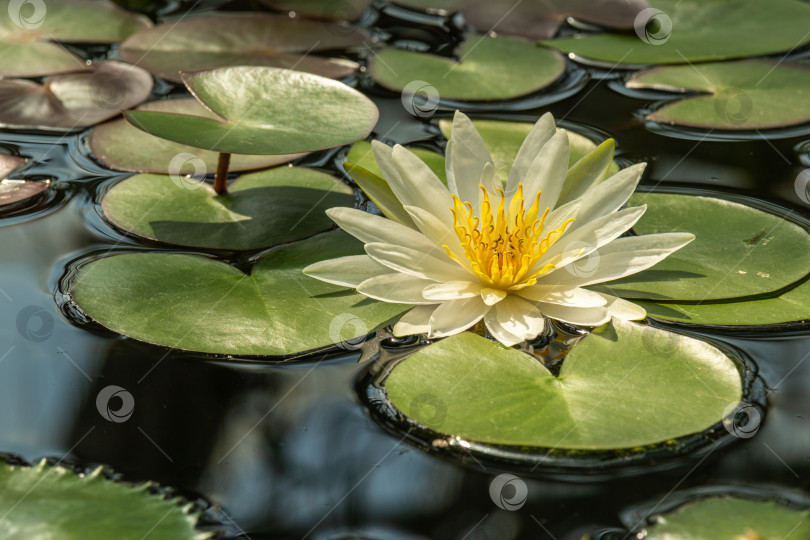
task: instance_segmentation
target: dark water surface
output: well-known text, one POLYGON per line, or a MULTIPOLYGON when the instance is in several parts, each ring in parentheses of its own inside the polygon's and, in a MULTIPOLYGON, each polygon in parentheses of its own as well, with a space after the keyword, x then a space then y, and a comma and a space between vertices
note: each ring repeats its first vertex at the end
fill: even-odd
MULTIPOLYGON (((233 520, 232 531, 248 538, 393 538, 491 539, 538 538, 576 539, 620 527, 619 513, 640 503, 668 505, 673 490, 720 484, 810 489, 810 332, 717 336, 722 341, 743 350, 757 363, 769 393, 768 413, 755 437, 736 442, 676 471, 642 474, 631 478, 592 482, 528 479, 527 505, 514 512, 499 509, 489 497, 490 480, 501 471, 462 466, 424 454, 372 422, 354 392, 358 353, 283 366, 254 361, 230 362, 139 343, 78 322, 60 310, 59 282, 72 261, 89 254, 121 249, 166 249, 123 237, 100 218, 94 198, 104 183, 123 176, 95 165, 84 144, 86 132, 63 135, 2 131, 0 145, 33 161, 25 175, 53 178, 57 192, 44 208, 0 220, 0 449, 30 460, 48 455, 81 464, 106 463, 130 481, 151 480, 175 487, 190 498, 201 496, 225 508, 233 520), (95 406, 98 392, 111 384, 131 392, 136 406, 126 422, 105 421, 95 406)), ((803 168, 802 143, 810 144, 810 130, 774 140, 718 141, 706 133, 665 135, 644 127, 639 112, 662 98, 648 94, 642 100, 612 89, 623 74, 572 66, 572 80, 583 89, 559 103, 515 112, 493 111, 477 115, 531 121, 550 109, 562 124, 594 137, 608 135, 617 138, 619 157, 626 162, 649 161, 645 185, 696 187, 750 195, 779 204, 787 211, 810 219, 810 211, 794 191, 794 178, 803 168)), ((404 110, 398 97, 372 91, 383 115, 375 133, 391 141, 435 147, 433 132, 404 110)), ((379 22, 398 39, 435 39, 438 29, 386 17, 379 22)), ((332 154, 323 154, 320 166, 332 167, 332 154)), ((450 116, 441 110, 434 118, 450 116)))

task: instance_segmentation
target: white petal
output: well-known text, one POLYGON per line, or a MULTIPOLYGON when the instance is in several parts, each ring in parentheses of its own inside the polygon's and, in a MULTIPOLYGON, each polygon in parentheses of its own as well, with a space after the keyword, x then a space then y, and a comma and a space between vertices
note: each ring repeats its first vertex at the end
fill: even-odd
POLYGON ((636 304, 620 298, 606 294, 599 293, 607 300, 606 308, 611 316, 620 319, 628 321, 646 319, 646 310, 636 304))
POLYGON ((596 307, 603 306, 607 303, 603 296, 598 293, 583 288, 538 284, 518 290, 516 294, 529 300, 550 303, 567 306, 582 307, 596 307))
POLYGON ((453 201, 449 191, 428 166, 413 153, 400 145, 396 145, 393 150, 392 157, 402 179, 403 183, 397 186, 391 185, 393 191, 404 206, 415 206, 425 209, 451 228, 453 222, 452 215, 453 201))
POLYGON ((492 336, 503 345, 510 347, 524 341, 523 336, 517 336, 506 331, 500 323, 499 323, 494 309, 491 309, 484 318, 485 325, 492 336))
POLYGON ((361 210, 345 207, 337 207, 326 210, 327 215, 344 230, 361 241, 365 244, 374 242, 400 245, 429 253, 435 256, 446 255, 443 249, 433 243, 429 238, 417 231, 388 219, 365 212, 361 210))
POLYGON ((580 326, 598 326, 610 320, 610 315, 607 309, 603 307, 580 308, 539 302, 536 305, 543 314, 549 318, 580 326))
POLYGON ((524 140, 517 154, 509 174, 506 191, 507 197, 511 198, 517 190, 518 183, 523 181, 527 178, 529 169, 535 158, 539 153, 541 149, 551 138, 555 134, 556 130, 554 119, 551 113, 546 113, 540 117, 524 140))
POLYGON ((482 218, 481 212, 483 201, 483 193, 479 186, 484 186, 489 198, 492 214, 494 215, 502 196, 498 189, 501 188, 501 183, 494 165, 490 164, 486 164, 481 173, 478 186, 478 192, 475 198, 465 201, 470 203, 477 201, 473 206, 473 213, 475 217, 482 218))
POLYGON ((457 235, 453 230, 430 213, 424 209, 412 206, 404 206, 405 210, 411 217, 419 229, 427 238, 437 246, 442 246, 446 245, 462 261, 466 262, 466 256, 457 235))
POLYGON ((492 164, 492 160, 486 145, 470 119, 460 111, 456 111, 454 118, 450 137, 451 141, 447 151, 452 167, 452 174, 448 176, 448 188, 463 201, 477 201, 478 181, 486 164, 492 164))
POLYGON ((571 232, 601 217, 613 213, 625 204, 634 191, 642 176, 647 163, 640 163, 624 169, 587 191, 583 196, 578 199, 582 205, 576 221, 571 225, 571 232))
POLYGON ((371 298, 385 302, 411 304, 417 305, 422 304, 437 304, 423 298, 422 291, 425 287, 437 282, 397 272, 374 277, 364 281, 357 287, 357 291, 371 298))
POLYGON ((596 263, 591 272, 571 271, 576 268, 570 265, 553 271, 542 277, 543 284, 569 285, 584 286, 622 278, 644 270, 654 265, 693 240, 695 236, 689 233, 661 233, 632 237, 618 238, 600 248, 590 255, 591 261, 596 263))
POLYGON ((536 337, 544 328, 544 317, 542 312, 537 308, 535 304, 517 296, 510 295, 496 305, 493 309, 497 322, 503 330, 514 336, 521 338, 522 341, 536 337))
POLYGON ((367 279, 380 275, 391 273, 391 269, 379 263, 368 255, 354 255, 320 261, 312 264, 303 269, 303 273, 311 277, 330 283, 347 287, 355 287, 367 279))
POLYGON ((465 281, 452 281, 448 282, 428 284, 421 293, 424 299, 436 301, 442 301, 474 297, 480 295, 482 286, 479 282, 465 281))
POLYGON ((583 157, 568 170, 565 182, 557 204, 564 204, 582 196, 591 188, 603 180, 612 161, 615 149, 615 143, 614 139, 608 139, 583 157))
POLYGON ((365 245, 365 250, 369 255, 382 264, 394 270, 415 276, 436 281, 464 281, 469 280, 470 274, 460 266, 451 260, 444 254, 441 258, 406 247, 381 243, 371 243, 365 245))
POLYGON ((490 308, 484 304, 480 297, 446 301, 438 306, 430 318, 430 326, 429 337, 433 338, 450 336, 465 330, 483 318, 485 314, 490 308))
POLYGON ((565 130, 560 129, 543 147, 532 163, 523 182, 524 200, 529 201, 528 205, 532 204, 538 192, 541 192, 539 208, 543 209, 548 208, 554 209, 563 186, 568 168, 569 152, 569 139, 565 130))
POLYGON ((498 303, 507 297, 507 292, 497 289, 488 288, 484 288, 480 290, 480 294, 485 304, 492 306, 498 303))
POLYGON ((429 320, 437 305, 419 305, 402 316, 398 322, 393 326, 393 336, 400 337, 416 334, 427 333, 429 330, 429 320))

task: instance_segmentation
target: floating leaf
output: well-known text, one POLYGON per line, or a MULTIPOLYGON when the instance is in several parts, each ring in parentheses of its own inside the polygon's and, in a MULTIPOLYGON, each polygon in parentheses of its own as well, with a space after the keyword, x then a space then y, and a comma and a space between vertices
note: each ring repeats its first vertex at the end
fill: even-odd
MULTIPOLYGON (((374 157, 371 144, 365 141, 361 141, 354 144, 349 151, 346 157, 347 162, 357 165, 382 178, 382 173, 379 168, 374 157)), ((446 186, 445 160, 444 156, 430 150, 416 147, 411 147, 408 149, 425 162, 428 166, 438 177, 446 186)))
POLYGON ((134 32, 152 25, 147 18, 129 13, 110 2, 102 0, 50 0, 46 2, 16 1, 4 2, 9 16, 4 12, 0 18, 0 77, 33 77, 86 70, 85 62, 54 42, 110 43, 122 40, 134 32))
POLYGON ((419 415, 418 406, 428 394, 443 410, 442 421, 432 429, 475 442, 565 450, 604 450, 645 446, 700 432, 720 422, 727 407, 736 405, 743 395, 740 374, 733 360, 711 345, 686 336, 622 321, 615 320, 603 333, 592 333, 575 346, 564 360, 559 377, 555 377, 534 357, 514 349, 509 349, 471 333, 458 334, 421 349, 397 365, 385 381, 385 387, 393 404, 406 415, 419 415))
POLYGON ((374 103, 361 93, 339 82, 314 75, 283 69, 267 67, 240 66, 183 74, 183 82, 197 99, 222 119, 213 119, 181 114, 147 111, 129 111, 124 115, 136 127, 161 138, 209 150, 247 154, 287 154, 313 151, 342 145, 366 138, 377 122, 378 111, 374 103))
POLYGON ((235 355, 287 355, 320 348, 365 335, 395 318, 411 306, 372 301, 356 292, 310 278, 302 274, 303 268, 317 261, 363 253, 362 244, 342 232, 329 232, 272 251, 259 260, 248 275, 229 265, 200 256, 160 253, 129 253, 103 257, 82 267, 71 287, 72 298, 87 315, 109 329, 135 339, 169 347, 208 353, 235 355))
POLYGON ((144 101, 151 93, 153 81, 148 72, 125 63, 101 61, 93 64, 90 71, 46 77, 43 84, 21 79, 0 79, 0 125, 12 127, 31 127, 45 129, 67 130, 94 125, 144 101))
MULTIPOLYGON (((136 128, 124 119, 116 119, 95 127, 90 133, 88 141, 93 154, 108 167, 121 171, 203 175, 216 170, 218 157, 218 153, 184 145, 156 137, 136 128)), ((199 103, 195 98, 154 101, 139 106, 137 110, 175 113, 214 119, 219 118, 199 103)), ((234 154, 231 158, 229 171, 240 171, 271 167, 301 157, 304 153, 284 155, 252 155, 234 154)))
POLYGON ((789 537, 802 538, 810 538, 810 511, 792 509, 773 501, 756 501, 733 497, 707 497, 682 506, 673 512, 658 517, 656 523, 646 528, 647 533, 644 537, 649 540, 689 540, 696 539, 759 540, 784 539, 789 537))
POLYGON ((4 154, 0 154, 0 179, 5 179, 12 172, 25 164, 27 160, 24 158, 4 154))
POLYGON ((639 235, 678 231, 695 233, 695 240, 646 271, 606 284, 608 290, 625 298, 680 300, 704 302, 713 300, 737 298, 774 292, 789 286, 804 278, 810 267, 810 235, 801 227, 779 216, 734 202, 708 197, 654 193, 637 193, 630 198, 629 205, 648 204, 648 210, 633 229, 639 235))
POLYGON ((537 91, 550 85, 565 72, 565 59, 554 51, 537 47, 531 43, 517 39, 474 36, 461 45, 456 59, 392 48, 384 49, 371 59, 369 67, 373 80, 382 86, 398 92, 405 90, 412 81, 425 82, 434 88, 440 98, 467 101, 486 101, 516 98, 537 91))
POLYGON ((50 182, 23 180, 14 180, 4 179, 0 181, 0 207, 29 199, 39 194, 48 189, 50 182))
POLYGON ((544 42, 549 46, 588 59, 617 64, 676 64, 757 56, 792 50, 810 41, 807 29, 810 18, 810 4, 795 0, 772 0, 765 2, 758 0, 649 0, 652 10, 639 13, 635 33, 619 34, 605 33, 581 35, 544 42), (718 24, 707 25, 707 21, 713 21, 718 24))
POLYGON ((789 63, 778 61, 744 60, 743 61, 710 63, 685 66, 670 66, 654 68, 634 75, 626 85, 631 88, 651 88, 681 93, 691 91, 703 93, 664 105, 647 116, 647 120, 668 124, 727 130, 745 130, 774 128, 803 123, 810 121, 810 109, 805 90, 810 84, 810 68, 803 64, 789 63))
MULTIPOLYGON (((495 167, 499 172, 502 179, 506 179, 520 147, 534 125, 533 123, 489 120, 474 120, 473 124, 479 132, 489 151, 495 167)), ((573 166, 576 162, 596 148, 596 144, 586 137, 570 130, 567 130, 570 151, 569 158, 569 167, 573 166)), ((438 123, 444 136, 449 139, 452 131, 452 120, 443 119, 438 123)), ((619 170, 616 164, 612 163, 606 174, 611 175, 619 170)))
POLYGON ((289 242, 326 230, 332 226, 332 222, 325 214, 326 209, 336 206, 351 206, 354 201, 352 189, 327 174, 308 168, 280 167, 243 175, 230 184, 227 195, 217 195, 211 185, 189 178, 150 174, 136 175, 116 184, 103 199, 102 208, 106 217, 117 226, 141 237, 177 245, 215 249, 248 250, 289 242))
POLYGON ((212 535, 194 529, 199 517, 187 506, 180 506, 179 500, 167 498, 163 495, 151 493, 149 484, 132 486, 106 479, 99 468, 84 476, 60 465, 50 466, 44 461, 30 467, 0 463, 0 531, 0 536, 5 540, 57 539, 76 540, 136 539, 148 537, 152 540, 201 540, 212 535))
POLYGON ((180 82, 179 72, 203 70, 229 66, 268 66, 292 69, 334 78, 344 77, 356 71, 358 65, 352 61, 317 57, 311 53, 362 45, 371 39, 362 29, 342 25, 261 13, 228 13, 216 12, 167 23, 144 30, 132 36, 121 45, 120 54, 126 61, 139 65, 165 79, 180 82))

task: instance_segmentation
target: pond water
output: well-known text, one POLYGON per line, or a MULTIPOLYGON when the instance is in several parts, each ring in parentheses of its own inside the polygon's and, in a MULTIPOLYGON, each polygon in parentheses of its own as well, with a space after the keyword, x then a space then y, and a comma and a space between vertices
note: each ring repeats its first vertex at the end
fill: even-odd
MULTIPOLYGON (((75 313, 60 309, 59 283, 74 260, 110 250, 167 248, 123 237, 98 215, 98 190, 122 175, 98 166, 88 154, 84 131, 64 135, 3 130, 0 145, 35 162, 26 175, 51 178, 57 191, 47 203, 0 220, 0 450, 32 460, 45 455, 79 464, 105 463, 131 481, 150 480, 174 487, 192 499, 201 497, 227 510, 230 534, 247 538, 392 538, 501 539, 534 538, 577 539, 620 529, 619 513, 640 503, 669 505, 674 490, 721 484, 810 489, 810 333, 804 330, 713 335, 721 342, 742 350, 757 364, 768 391, 768 412, 756 436, 706 454, 673 471, 636 471, 632 477, 596 481, 522 476, 528 487, 528 501, 518 512, 499 509, 489 496, 490 481, 501 471, 472 464, 465 466, 433 457, 410 446, 404 438, 387 433, 370 418, 355 392, 359 352, 351 351, 282 365, 253 360, 239 362, 179 352, 126 339, 77 320, 75 313), (117 385, 131 394, 135 405, 130 418, 117 422, 102 418, 95 399, 102 388, 117 385)), ((511 104, 481 115, 502 119, 531 120, 550 110, 562 124, 587 135, 615 137, 622 162, 649 161, 646 184, 746 195, 773 202, 798 216, 810 219, 810 212, 794 191, 794 179, 810 158, 810 131, 785 133, 785 138, 728 142, 702 133, 669 135, 644 127, 638 111, 662 98, 649 94, 643 99, 615 91, 621 72, 571 66, 583 89, 555 104, 515 111, 511 104)), ((403 109, 399 96, 371 90, 382 116, 375 133, 391 141, 435 147, 436 133, 403 109)), ((394 12, 376 23, 399 39, 454 39, 438 27, 399 19, 394 12)), ((333 170, 340 151, 307 157, 305 163, 333 170)), ((451 113, 439 111, 434 118, 448 117, 451 113)))

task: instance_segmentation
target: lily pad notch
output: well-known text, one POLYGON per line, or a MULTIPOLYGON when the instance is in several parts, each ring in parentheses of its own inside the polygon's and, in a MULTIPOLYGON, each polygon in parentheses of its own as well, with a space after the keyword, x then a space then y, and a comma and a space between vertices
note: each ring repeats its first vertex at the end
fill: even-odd
POLYGON ((143 110, 127 111, 124 117, 136 127, 150 134, 175 142, 219 153, 214 189, 219 196, 227 194, 227 178, 231 154, 275 155, 308 152, 340 146, 364 139, 370 134, 378 119, 378 110, 371 100, 353 88, 331 79, 288 69, 254 66, 239 66, 180 73, 181 80, 194 97, 218 117, 213 119, 184 114, 143 110))

